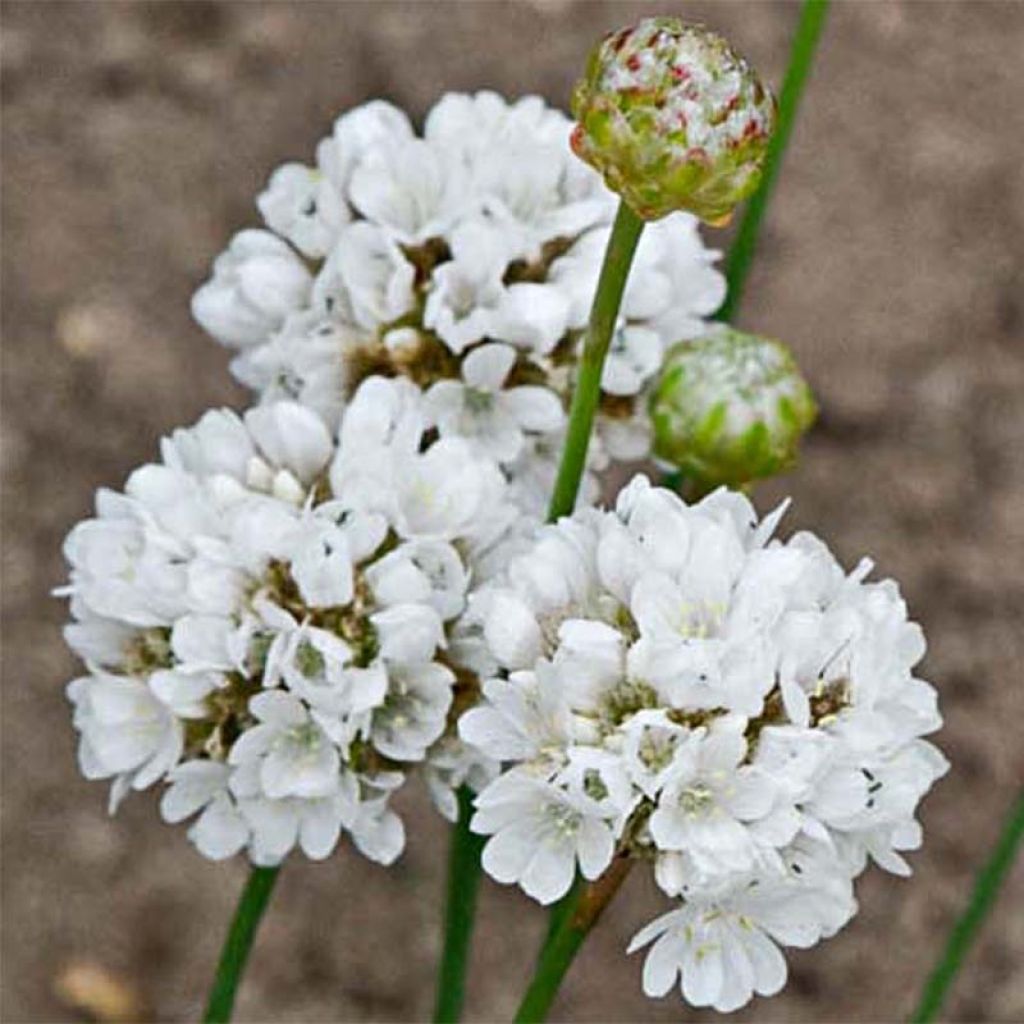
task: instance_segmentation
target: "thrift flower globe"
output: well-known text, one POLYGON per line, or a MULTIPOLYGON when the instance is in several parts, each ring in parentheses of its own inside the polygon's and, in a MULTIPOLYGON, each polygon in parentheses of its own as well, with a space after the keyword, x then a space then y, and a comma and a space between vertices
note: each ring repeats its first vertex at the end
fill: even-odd
POLYGON ((721 484, 737 486, 785 471, 794 463, 800 439, 814 421, 817 411, 813 396, 789 351, 781 343, 721 326, 698 339, 678 343, 669 349, 649 405, 654 428, 654 455, 679 470, 705 492, 721 484))
MULTIPOLYGON (((316 410, 333 429, 363 379, 373 375, 409 378, 428 395, 426 414, 444 437, 462 437, 479 453, 500 462, 520 500, 544 508, 561 444, 579 351, 616 203, 597 174, 574 157, 569 146, 571 120, 535 96, 509 102, 491 92, 447 95, 429 112, 420 135, 403 112, 384 101, 369 102, 344 114, 317 147, 314 165, 287 164, 273 172, 257 203, 265 225, 236 234, 193 299, 193 316, 215 339, 237 352, 231 371, 264 401, 293 400, 316 410)), ((719 253, 704 248, 694 216, 681 212, 644 234, 606 369, 593 468, 612 458, 644 457, 651 450, 646 398, 670 342, 699 335, 724 298, 725 281, 714 265, 719 253)))
POLYGON ((594 50, 572 97, 572 111, 578 122, 571 141, 577 154, 601 173, 607 183, 642 218, 653 221, 677 210, 685 210, 714 225, 726 221, 733 208, 756 189, 777 115, 774 98, 748 63, 734 52, 726 40, 702 26, 689 25, 673 18, 655 17, 608 35, 594 50))
POLYGON ((256 864, 277 864, 296 846, 314 860, 329 856, 344 831, 366 856, 388 864, 404 847, 404 829, 388 800, 415 767, 422 766, 444 812, 452 814, 452 787, 467 781, 481 786, 494 766, 486 756, 469 756, 448 727, 449 714, 466 681, 447 653, 449 632, 463 609, 475 561, 501 540, 509 515, 501 471, 462 440, 443 438, 427 447, 421 395, 411 383, 373 378, 364 383, 346 412, 337 442, 313 411, 288 401, 253 408, 242 417, 225 410, 207 412, 196 425, 163 439, 160 462, 133 471, 122 493, 100 490, 95 517, 77 525, 66 540, 72 622, 64 632, 88 671, 69 685, 82 772, 87 778, 112 779, 111 811, 129 791, 166 783, 160 811, 169 823, 195 818, 188 834, 203 855, 218 860, 245 849, 256 864))
POLYGON ((692 506, 640 476, 621 492, 614 512, 588 508, 537 531, 533 544, 509 561, 506 572, 473 596, 469 611, 492 659, 482 702, 459 719, 461 738, 504 762, 504 771, 478 795, 471 828, 488 837, 482 865, 499 882, 516 885, 543 904, 566 895, 577 872, 596 880, 619 854, 648 862, 672 909, 639 932, 629 949, 650 946, 642 978, 647 995, 662 996, 677 984, 689 1003, 728 1012, 783 987, 787 966, 779 947, 808 947, 836 933, 856 912, 852 883, 870 860, 899 875, 911 871, 901 853, 921 845, 916 804, 948 767, 943 755, 923 737, 941 726, 934 688, 912 674, 926 647, 920 627, 910 621, 894 581, 868 582, 869 560, 847 574, 817 537, 801 532, 785 542, 771 539, 785 505, 760 522, 746 497, 722 488, 692 506))

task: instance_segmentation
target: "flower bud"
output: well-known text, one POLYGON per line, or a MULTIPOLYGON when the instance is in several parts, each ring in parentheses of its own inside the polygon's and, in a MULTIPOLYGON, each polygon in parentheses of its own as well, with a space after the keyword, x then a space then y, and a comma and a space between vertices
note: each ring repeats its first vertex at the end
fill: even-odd
POLYGON ((679 210, 688 210, 709 223, 724 223, 734 207, 756 189, 776 118, 775 100, 752 68, 722 37, 701 26, 687 25, 674 18, 647 18, 606 37, 590 55, 584 77, 576 85, 572 99, 572 112, 579 122, 571 138, 575 153, 596 168, 637 214, 649 221, 679 210))
POLYGON ((784 471, 794 462, 800 437, 811 425, 817 413, 815 401, 790 352, 781 343, 722 326, 702 338, 678 343, 669 350, 649 407, 654 425, 654 455, 673 465, 704 491, 722 484, 736 486, 784 471))

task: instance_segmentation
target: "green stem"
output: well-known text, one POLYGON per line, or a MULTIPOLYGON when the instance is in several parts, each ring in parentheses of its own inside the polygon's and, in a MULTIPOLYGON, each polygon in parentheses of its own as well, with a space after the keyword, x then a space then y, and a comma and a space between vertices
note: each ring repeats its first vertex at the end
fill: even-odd
POLYGON ((444 947, 438 979, 438 989, 433 1021, 437 1024, 455 1024, 460 1018, 464 999, 465 983, 478 888, 481 871, 480 855, 485 838, 469 831, 469 822, 473 812, 473 793, 463 785, 457 793, 459 811, 457 822, 452 834, 448 866, 447 894, 444 947))
POLYGON ((600 384, 605 360, 617 319, 628 274, 644 222, 621 200, 606 250, 594 299, 570 410, 568 427, 557 478, 549 508, 549 519, 553 521, 572 513, 583 472, 593 423, 600 396, 600 384))
POLYGON ((727 297, 716 318, 729 322, 737 312, 754 255, 761 225, 792 129, 801 97, 813 62, 818 41, 827 15, 829 0, 805 0, 791 46, 789 63, 780 95, 777 122, 769 147, 763 172, 761 185, 749 201, 726 259, 725 272, 728 284, 727 297))
MULTIPOLYGON (((552 907, 549 915, 548 926, 545 938, 545 945, 552 940, 565 920, 574 912, 580 897, 583 884, 582 877, 577 873, 570 891, 552 907)), ((543 947, 540 954, 543 955, 543 947)))
MULTIPOLYGON (((536 1024, 545 1020, 563 978, 588 934, 580 929, 568 928, 563 926, 556 929, 542 951, 533 978, 514 1019, 516 1024, 536 1024)), ((578 901, 579 896, 574 894, 571 898, 578 901)))
POLYGON ((994 905, 1000 886, 1013 864, 1024 833, 1024 790, 1012 805, 1001 834, 989 858, 977 875, 969 903, 951 931, 941 958, 927 981, 920 1001, 911 1019, 912 1024, 929 1024, 934 1021, 951 986, 983 922, 994 905))
POLYGON ((225 1024, 230 1020, 237 989, 249 955, 261 919, 269 900, 280 868, 253 867, 237 907, 223 948, 204 1017, 204 1024, 225 1024))
POLYGON ((563 979, 588 935, 624 880, 634 862, 627 854, 619 854, 605 873, 597 881, 584 885, 576 885, 556 907, 553 927, 541 952, 535 972, 515 1017, 516 1024, 537 1024, 545 1020, 563 979))

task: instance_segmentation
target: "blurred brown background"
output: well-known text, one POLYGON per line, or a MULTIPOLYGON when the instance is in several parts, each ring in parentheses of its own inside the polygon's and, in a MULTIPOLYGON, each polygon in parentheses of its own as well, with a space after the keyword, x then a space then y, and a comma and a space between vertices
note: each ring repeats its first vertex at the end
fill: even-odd
MULTIPOLYGON (((100 484, 120 485, 130 467, 153 456, 158 436, 215 404, 245 402, 226 374, 227 356, 189 321, 188 298, 233 230, 257 220, 252 200, 274 165, 307 158, 337 112, 373 96, 387 96, 420 116, 442 91, 493 87, 510 95, 533 91, 563 103, 589 44, 605 29, 657 10, 703 19, 724 31, 777 83, 797 10, 791 3, 535 3, 5 3, 3 7, 3 359, 4 363, 3 1020, 84 1020, 67 1000, 83 969, 113 972, 139 1001, 123 1015, 194 1021, 246 866, 208 864, 188 848, 183 829, 160 825, 151 794, 128 800, 116 820, 105 817, 105 787, 79 779, 63 686, 76 670, 57 633, 65 611, 47 592, 62 579, 61 540, 100 484)), ((947 726, 939 740, 954 768, 924 805, 926 844, 909 882, 872 871, 860 882, 861 915, 831 943, 791 955, 792 979, 783 997, 755 1003, 735 1019, 766 1021, 883 1021, 905 1017, 1024 772, 1024 400, 1021 263, 1024 256, 1024 123, 1019 72, 1024 48, 1024 4, 840 3, 834 9, 765 231, 741 322, 791 342, 820 397, 823 413, 797 474, 764 490, 762 503, 793 493, 788 527, 813 526, 851 563, 865 551, 900 581, 931 642, 925 672, 940 687, 947 726)), ((345 852, 319 867, 296 857, 284 873, 238 1006, 240 1020, 424 1020, 430 1012, 447 831, 418 793, 409 806, 411 846, 399 866, 386 871, 345 852)), ((674 997, 654 1003, 640 995, 640 961, 624 957, 626 939, 662 904, 638 871, 572 972, 555 1015, 579 1022, 698 1019, 674 997)), ((508 1019, 526 977, 544 918, 519 892, 485 884, 467 1015, 476 1020, 508 1019)), ((1024 1020, 1024 876, 1019 867, 946 1008, 951 1021, 1024 1020)))

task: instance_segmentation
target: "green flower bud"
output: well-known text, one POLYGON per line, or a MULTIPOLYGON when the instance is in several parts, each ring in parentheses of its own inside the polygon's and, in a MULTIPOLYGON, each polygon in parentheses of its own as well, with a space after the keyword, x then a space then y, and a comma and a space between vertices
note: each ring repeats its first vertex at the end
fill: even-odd
POLYGON ((674 18, 647 18, 606 37, 591 54, 585 74, 573 90, 572 111, 578 122, 571 139, 575 153, 596 168, 640 217, 652 221, 677 210, 688 210, 711 224, 725 223, 734 207, 757 188, 776 116, 775 100, 748 63, 720 36, 701 26, 687 25, 674 18))
POLYGON ((654 454, 672 465, 705 492, 723 483, 734 487, 784 471, 794 463, 799 440, 815 419, 817 408, 811 392, 788 349, 781 343, 721 326, 703 338, 677 343, 667 353, 660 378, 649 404, 654 427, 654 454))

